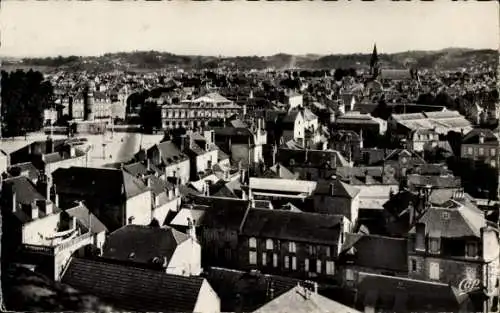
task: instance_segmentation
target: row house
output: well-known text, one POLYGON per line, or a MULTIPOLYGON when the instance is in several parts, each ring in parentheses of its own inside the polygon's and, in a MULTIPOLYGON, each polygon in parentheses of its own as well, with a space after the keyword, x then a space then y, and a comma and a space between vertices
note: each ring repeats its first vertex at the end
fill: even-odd
POLYGON ((137 157, 140 161, 147 159, 150 163, 150 165, 156 167, 160 173, 159 176, 164 179, 171 179, 175 181, 179 180, 181 184, 185 184, 190 180, 191 172, 190 160, 188 156, 180 150, 178 146, 172 141, 164 141, 151 147, 146 151, 141 151, 137 157))
POLYGON ((282 164, 292 171, 299 174, 299 179, 309 180, 328 179, 335 173, 335 168, 340 167, 352 167, 353 163, 348 161, 339 151, 333 150, 325 150, 305 149, 290 145, 284 145, 273 151, 272 159, 273 165, 277 162, 282 164))
POLYGON ((46 184, 40 192, 34 184, 25 177, 18 177, 5 180, 2 192, 2 204, 4 227, 3 233, 10 238, 3 248, 13 252, 7 256, 6 260, 15 261, 21 263, 35 265, 39 271, 55 280, 59 280, 71 256, 76 252, 83 253, 82 248, 94 248, 101 252, 105 239, 106 228, 83 204, 78 203, 63 211, 58 207, 57 198, 54 204, 50 199, 50 185, 46 184))
POLYGON ((196 237, 194 226, 190 220, 190 227, 187 234, 179 231, 170 227, 160 227, 140 225, 127 225, 109 234, 103 249, 102 258, 115 261, 122 264, 127 264, 145 268, 155 269, 170 274, 186 276, 196 276, 201 274, 201 247, 196 237))
POLYGON ((421 279, 449 284, 457 288, 461 294, 466 294, 470 297, 482 300, 485 312, 491 312, 494 307, 498 308, 499 284, 499 260, 500 248, 498 226, 486 220, 484 213, 458 193, 455 197, 440 206, 432 206, 427 209, 424 214, 418 217, 409 232, 408 251, 408 270, 410 278, 421 279))
POLYGON ((201 127, 207 126, 209 121, 216 119, 224 119, 241 113, 242 108, 233 102, 216 93, 210 93, 192 100, 183 100, 178 104, 164 104, 161 109, 162 121, 162 125, 163 129, 180 128, 180 127, 194 129, 201 127))
POLYGON ((153 168, 147 159, 143 163, 139 162, 123 165, 123 170, 136 177, 144 183, 148 187, 151 189, 152 219, 157 221, 161 225, 163 225, 168 215, 172 212, 176 212, 179 210, 181 203, 181 194, 180 194, 178 182, 171 182, 164 178, 159 177, 160 173, 153 168))
POLYGON ((474 129, 465 135, 464 139, 462 140, 461 151, 461 157, 464 159, 470 159, 476 161, 481 161, 489 165, 494 168, 498 168, 500 159, 499 160, 500 145, 498 137, 489 129, 474 129))
POLYGON ((349 223, 345 217, 341 216, 262 209, 249 209, 241 225, 239 238, 240 260, 240 268, 248 270, 257 269, 265 272, 306 279, 314 279, 320 281, 334 281, 336 272, 336 261, 345 238, 345 234, 349 223))
POLYGON ((200 179, 211 173, 214 165, 218 164, 218 148, 215 144, 215 134, 213 130, 209 131, 205 131, 201 134, 196 132, 192 132, 173 138, 173 142, 179 147, 179 150, 188 156, 190 160, 190 180, 195 181, 200 179))
POLYGON ((267 132, 264 127, 262 119, 258 119, 256 128, 254 129, 235 127, 213 128, 215 143, 223 152, 230 156, 231 161, 236 164, 241 163, 244 167, 260 162, 264 159, 263 154, 263 148, 267 143, 267 132))
POLYGON ((122 169, 100 168, 72 167, 65 169, 61 168, 57 170, 52 174, 53 178, 53 187, 54 193, 58 196, 60 205, 64 209, 71 205, 76 201, 83 201, 90 211, 98 217, 106 226, 111 231, 128 224, 139 224, 146 225, 150 223, 152 219, 152 204, 151 189, 141 182, 141 180, 122 169))

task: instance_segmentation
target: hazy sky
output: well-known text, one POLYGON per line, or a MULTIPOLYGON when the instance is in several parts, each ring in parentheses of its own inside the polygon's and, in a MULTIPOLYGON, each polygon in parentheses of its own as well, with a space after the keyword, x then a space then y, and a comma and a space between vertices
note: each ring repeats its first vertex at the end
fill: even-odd
POLYGON ((440 0, 432 2, 412 1, 408 3, 379 0, 373 3, 343 0, 336 2, 315 1, 311 2, 248 2, 244 1, 226 2, 194 2, 181 0, 154 2, 112 2, 101 0, 86 2, 64 1, 9 1, 1 2, 0 22, 1 30, 1 56, 16 56, 99 55, 108 52, 140 50, 157 50, 183 54, 226 55, 270 55, 281 52, 299 54, 311 53, 326 54, 360 52, 369 53, 375 41, 380 52, 394 52, 410 50, 434 50, 449 47, 498 48, 499 37, 499 9, 496 0, 487 3, 474 1, 453 2, 449 0, 440 0))

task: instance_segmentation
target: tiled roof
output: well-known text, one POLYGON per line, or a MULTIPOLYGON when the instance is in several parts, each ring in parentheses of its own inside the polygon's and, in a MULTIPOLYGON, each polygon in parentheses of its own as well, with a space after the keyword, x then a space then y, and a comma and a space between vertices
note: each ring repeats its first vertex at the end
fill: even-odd
POLYGON ((314 213, 303 213, 278 210, 258 209, 250 209, 247 215, 242 228, 242 234, 248 236, 305 242, 332 245, 336 245, 340 234, 341 223, 343 218, 342 216, 318 214, 314 213))
POLYGON ((102 300, 108 302, 117 309, 121 310, 167 312, 193 312, 204 280, 203 278, 193 276, 187 277, 167 274, 163 272, 132 267, 109 263, 101 261, 73 258, 62 278, 62 282, 71 286, 80 291, 98 296, 102 300))
POLYGON ((249 206, 249 201, 237 199, 208 197, 196 197, 193 203, 200 205, 206 205, 205 213, 200 219, 199 224, 203 227, 207 228, 231 230, 239 230, 241 224, 244 218, 246 212, 249 206))
POLYGON ((279 296, 296 286, 299 280, 292 278, 280 276, 256 274, 250 274, 242 271, 211 267, 202 275, 205 277, 221 299, 222 308, 222 312, 233 312, 236 310, 239 294, 243 302, 241 306, 243 312, 250 312, 254 310, 268 302, 270 297, 269 292, 271 283, 274 290, 274 298, 279 296))
POLYGON ((124 196, 128 199, 142 193, 149 189, 137 178, 125 171, 116 169, 100 168, 74 167, 69 168, 60 168, 53 172, 53 178, 59 192, 77 195, 91 196, 109 198, 114 198, 124 196))
POLYGON ((407 272, 407 243, 406 239, 395 238, 372 235, 355 234, 347 233, 345 237, 345 241, 342 247, 342 255, 344 260, 353 262, 352 264, 356 266, 385 270, 400 272, 407 272), (353 254, 348 250, 354 248, 353 254))
POLYGON ((189 238, 187 235, 169 227, 155 227, 140 225, 126 225, 110 234, 108 237, 104 246, 103 257, 116 260, 134 262, 146 264, 151 264, 152 260, 157 256, 163 263, 163 257, 166 257, 169 261, 178 245, 189 238))
POLYGON ((33 180, 37 179, 39 175, 39 171, 32 162, 27 162, 23 163, 18 163, 11 166, 7 169, 7 172, 12 175, 15 173, 16 169, 19 170, 21 175, 24 176, 28 177, 29 179, 33 180))
MULTIPOLYGON (((9 199, 12 195, 13 190, 16 194, 17 211, 14 214, 23 224, 32 220, 31 213, 31 205, 34 205, 35 200, 45 200, 46 198, 38 192, 34 184, 27 178, 22 176, 7 179, 3 182, 2 193, 2 198, 7 203, 11 203, 9 199)), ((38 210, 38 218, 42 218, 46 216, 45 212, 38 210)), ((57 207, 53 206, 53 212, 56 213, 60 211, 57 207)))
POLYGON ((361 312, 316 293, 308 291, 309 295, 306 297, 306 288, 301 286, 295 286, 295 287, 269 302, 252 313, 289 313, 287 312, 302 313, 362 313, 361 312))
POLYGON ((66 213, 73 217, 77 218, 86 228, 90 228, 93 233, 107 232, 108 230, 104 224, 92 213, 81 203, 76 206, 72 208, 65 210, 66 213))
POLYGON ((166 165, 170 165, 173 163, 177 163, 188 159, 188 157, 178 149, 178 147, 171 141, 166 141, 160 143, 156 145, 160 152, 161 152, 161 156, 162 160, 166 165))
POLYGON ((372 306, 379 310, 386 312, 457 312, 460 306, 460 303, 464 301, 464 297, 457 296, 458 292, 455 288, 446 284, 396 277, 362 273, 360 276, 360 281, 358 285, 358 306, 372 306), (392 301, 388 300, 392 298, 392 301))
POLYGON ((491 130, 487 129, 474 129, 467 133, 467 134, 462 141, 463 144, 479 144, 480 142, 480 136, 484 136, 484 144, 489 145, 493 144, 497 144, 499 143, 499 139, 498 138, 491 130))
POLYGON ((352 199, 356 197, 360 193, 360 189, 352 186, 337 179, 332 180, 319 180, 316 189, 314 193, 317 194, 333 196, 338 197, 344 197, 352 199), (331 185, 333 184, 334 191, 334 195, 331 194, 331 185))
MULTIPOLYGON (((470 237, 480 237, 480 229, 486 226, 486 219, 484 213, 471 203, 463 204, 455 200, 451 199, 450 200, 438 207, 431 207, 419 218, 418 222, 426 224, 426 233, 437 231, 441 232, 441 237, 447 238, 470 237)), ((410 234, 415 232, 415 227, 410 230, 410 234)))
POLYGON ((415 186, 427 186, 425 185, 433 186, 433 188, 460 188, 461 184, 461 179, 457 177, 451 175, 447 176, 427 175, 410 174, 408 177, 408 184, 415 186))

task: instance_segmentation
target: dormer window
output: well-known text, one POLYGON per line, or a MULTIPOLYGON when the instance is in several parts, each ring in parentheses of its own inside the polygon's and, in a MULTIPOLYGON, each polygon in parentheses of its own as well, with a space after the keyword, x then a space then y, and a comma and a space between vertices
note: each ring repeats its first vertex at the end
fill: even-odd
POLYGON ((449 220, 450 218, 450 213, 446 211, 442 212, 442 218, 446 220, 449 220))

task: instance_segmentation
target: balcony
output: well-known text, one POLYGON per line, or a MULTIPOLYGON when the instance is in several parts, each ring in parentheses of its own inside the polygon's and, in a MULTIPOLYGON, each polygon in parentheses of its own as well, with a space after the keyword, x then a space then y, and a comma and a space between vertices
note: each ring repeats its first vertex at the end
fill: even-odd
POLYGON ((65 252, 69 250, 75 251, 79 249, 84 246, 92 243, 92 232, 87 232, 87 233, 71 239, 67 241, 64 241, 59 244, 55 246, 49 246, 37 245, 25 244, 22 246, 25 251, 30 252, 47 254, 55 256, 56 255, 65 252))

